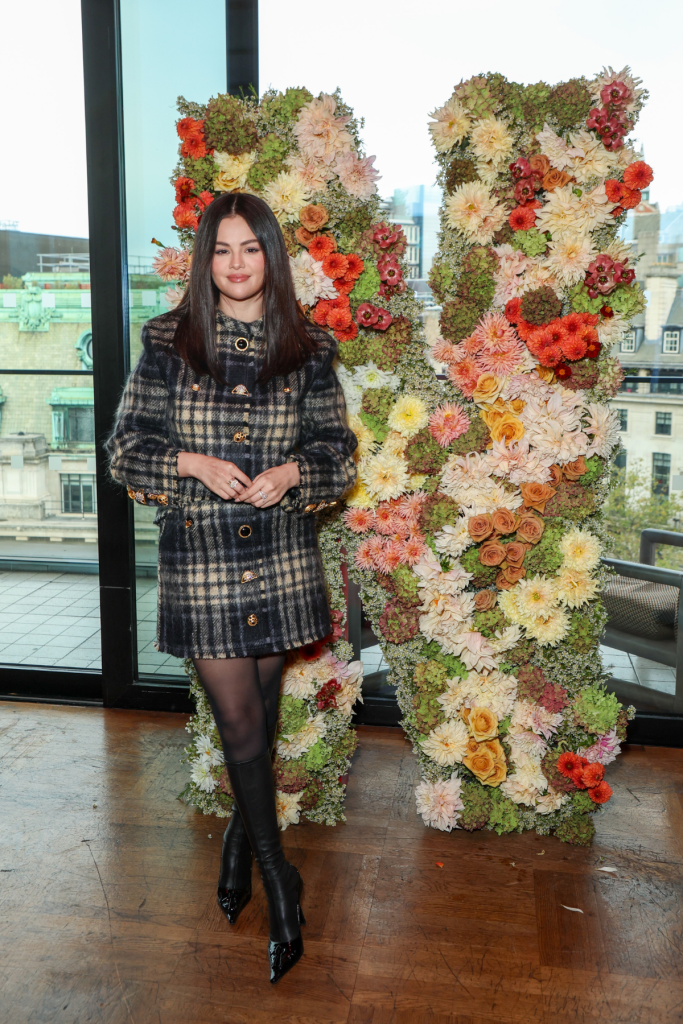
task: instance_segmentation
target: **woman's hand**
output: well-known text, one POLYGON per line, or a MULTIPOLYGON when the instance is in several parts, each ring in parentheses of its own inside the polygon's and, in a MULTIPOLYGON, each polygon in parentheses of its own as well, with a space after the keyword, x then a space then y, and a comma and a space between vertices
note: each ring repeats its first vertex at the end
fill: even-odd
POLYGON ((249 503, 259 508, 266 508, 279 503, 286 492, 300 483, 300 471, 297 463, 291 462, 267 470, 257 476, 248 488, 241 493, 236 499, 237 502, 249 503))
POLYGON ((199 480, 210 490, 225 500, 237 498, 239 494, 245 493, 252 485, 250 478, 232 462, 222 460, 217 458, 196 453, 180 452, 177 458, 178 476, 183 477, 193 477, 199 480))

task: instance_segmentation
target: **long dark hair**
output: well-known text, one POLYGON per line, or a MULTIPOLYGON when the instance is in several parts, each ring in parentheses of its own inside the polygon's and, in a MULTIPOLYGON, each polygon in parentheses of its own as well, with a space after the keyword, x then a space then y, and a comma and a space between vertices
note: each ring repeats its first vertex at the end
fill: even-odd
POLYGON ((246 193, 226 193, 213 201, 205 210, 197 230, 188 285, 178 309, 181 315, 174 339, 174 347, 183 360, 199 374, 208 374, 221 383, 225 382, 217 351, 215 313, 220 294, 212 279, 212 265, 219 225, 225 217, 242 216, 258 241, 265 258, 264 291, 264 333, 265 357, 259 380, 263 382, 274 376, 284 376, 299 368, 309 354, 317 349, 317 343, 310 334, 296 301, 285 242, 276 218, 264 200, 246 193))

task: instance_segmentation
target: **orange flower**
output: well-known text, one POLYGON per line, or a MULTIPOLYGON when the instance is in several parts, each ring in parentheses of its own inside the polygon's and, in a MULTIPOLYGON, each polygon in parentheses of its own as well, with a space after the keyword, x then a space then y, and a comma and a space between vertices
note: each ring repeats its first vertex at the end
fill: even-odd
POLYGON ((509 510, 505 508, 499 508, 494 511, 492 515, 492 526, 495 531, 500 534, 508 534, 514 531, 516 527, 517 519, 515 515, 509 510))
POLYGON ((190 136, 183 141, 181 148, 181 155, 195 160, 203 158, 207 152, 203 136, 198 137, 190 136))
POLYGON ((533 483, 523 483, 520 488, 524 501, 525 508, 534 509, 542 514, 544 512, 546 504, 550 499, 557 492, 547 484, 533 483))
POLYGON ((348 328, 352 321, 352 316, 349 308, 331 308, 328 313, 327 320, 327 325, 335 331, 338 330, 348 328))
POLYGON ((607 179, 605 182, 605 191, 610 202, 615 203, 620 203, 623 195, 626 189, 622 183, 615 179, 607 179))
POLYGON ((312 313, 312 317, 313 321, 321 326, 327 326, 327 319, 330 309, 330 300, 319 300, 312 313))
POLYGON ((323 235, 313 238, 308 247, 310 255, 317 261, 323 261, 328 255, 336 250, 336 241, 330 235, 323 235))
POLYGON ((304 227, 299 227, 294 232, 296 240, 303 246, 308 247, 310 243, 316 236, 304 227))
POLYGON ((526 568, 508 565, 501 571, 505 579, 513 585, 526 576, 527 572, 526 568))
POLYGON ((551 168, 544 176, 542 182, 543 189, 547 191, 554 191, 554 189, 563 187, 570 182, 576 180, 568 174, 555 168, 551 168))
POLYGON ((348 269, 348 260, 342 253, 334 252, 326 256, 323 260, 323 271, 330 279, 334 280, 338 278, 343 278, 348 269))
POLYGON ((634 209, 641 202, 642 196, 640 191, 625 188, 620 201, 622 209, 634 209))
POLYGON ((550 486, 557 487, 561 483, 563 476, 563 469, 558 465, 554 464, 549 467, 551 475, 550 486))
POLYGON ((479 707, 472 707, 467 722, 470 733, 473 738, 479 742, 492 739, 496 737, 498 732, 498 720, 495 714, 487 708, 479 707))
POLYGON ((496 566, 501 564, 505 558, 505 546, 499 540, 488 540, 483 543, 479 549, 479 560, 482 565, 491 566, 496 566))
POLYGON ((306 205, 299 211, 299 218, 302 226, 311 232, 316 232, 322 229, 329 220, 329 216, 325 207, 319 204, 306 205))
POLYGON ((597 786, 591 787, 588 791, 588 795, 592 801, 598 804, 602 804, 606 802, 611 798, 613 791, 607 782, 603 780, 597 786))
POLYGON ((535 544, 539 542, 544 532, 544 521, 537 516, 529 513, 522 515, 517 528, 517 538, 526 543, 535 544))
POLYGON ((485 589, 477 592, 474 597, 474 602, 475 610, 480 612, 487 611, 494 607, 497 601, 497 596, 494 590, 485 589))
POLYGON ((521 567, 526 553, 526 547, 521 541, 512 541, 506 545, 506 549, 505 560, 508 565, 517 567, 521 567))
POLYGON ((343 342, 352 340, 358 335, 358 327, 356 323, 352 321, 347 327, 335 330, 334 334, 338 341, 343 342))
POLYGON ((643 161, 636 161, 628 166, 625 170, 623 176, 624 182, 630 189, 642 189, 647 187, 653 180, 653 172, 651 167, 643 161))
POLYGON ((539 154, 532 156, 529 160, 531 170, 536 177, 543 178, 551 168, 550 162, 547 156, 539 154))
POLYGON ((479 514, 471 517, 468 522, 468 530, 472 539, 476 542, 484 541, 493 532, 492 519, 491 515, 487 514, 479 514))
POLYGON ((364 261, 357 255, 353 253, 347 254, 348 268, 344 279, 348 281, 356 281, 363 271, 365 266, 364 261))
POLYGON ((584 456, 580 456, 572 462, 566 464, 563 469, 565 477, 570 481, 574 481, 578 479, 587 472, 587 469, 584 456))
POLYGON ((196 230, 198 226, 198 220, 195 208, 195 202, 194 200, 181 203, 176 206, 173 211, 173 218, 178 228, 196 230))
POLYGON ((504 570, 501 570, 496 577, 495 581, 495 585, 498 590, 502 591, 506 591, 511 589, 515 584, 508 580, 505 574, 504 570))
POLYGON ((351 280, 346 280, 346 278, 340 279, 333 280, 334 286, 338 293, 349 296, 355 285, 355 281, 351 280))

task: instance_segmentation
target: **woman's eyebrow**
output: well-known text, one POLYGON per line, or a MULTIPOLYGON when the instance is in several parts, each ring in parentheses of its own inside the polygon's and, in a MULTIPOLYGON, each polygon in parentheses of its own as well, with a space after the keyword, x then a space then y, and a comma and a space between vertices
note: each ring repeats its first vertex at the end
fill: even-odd
MULTIPOLYGON (((257 243, 258 245, 258 241, 256 238, 252 238, 245 241, 238 243, 242 246, 250 244, 257 243)), ((229 247, 230 243, 221 241, 217 239, 216 246, 225 246, 229 247)))

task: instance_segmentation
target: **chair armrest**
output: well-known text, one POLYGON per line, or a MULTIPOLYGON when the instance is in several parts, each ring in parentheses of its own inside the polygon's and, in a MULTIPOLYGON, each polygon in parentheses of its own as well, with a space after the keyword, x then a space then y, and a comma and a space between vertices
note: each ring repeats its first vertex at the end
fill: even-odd
POLYGON ((618 574, 622 576, 675 587, 683 590, 683 571, 670 569, 658 566, 638 563, 609 558, 602 558, 601 562, 606 566, 614 569, 618 574))
POLYGON ((639 559, 641 563, 649 565, 655 565, 655 549, 657 544, 661 544, 679 547, 683 547, 683 533, 653 528, 647 528, 641 531, 640 540, 640 550, 639 559))

